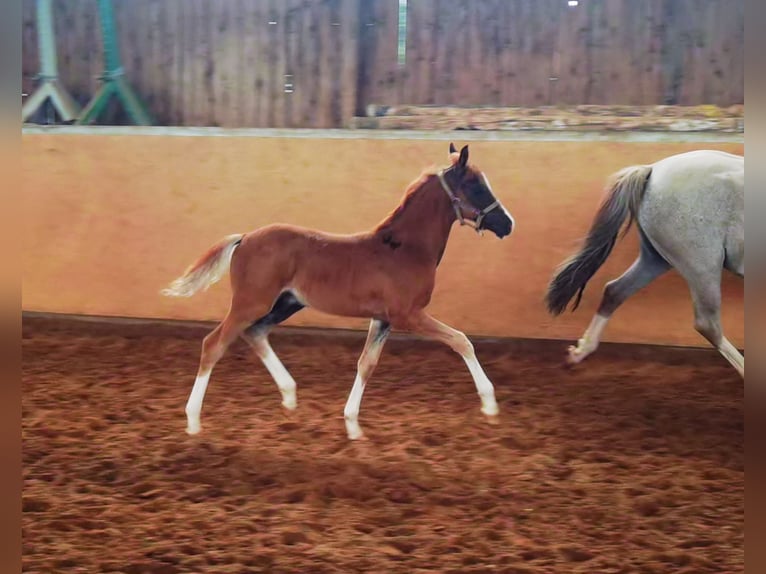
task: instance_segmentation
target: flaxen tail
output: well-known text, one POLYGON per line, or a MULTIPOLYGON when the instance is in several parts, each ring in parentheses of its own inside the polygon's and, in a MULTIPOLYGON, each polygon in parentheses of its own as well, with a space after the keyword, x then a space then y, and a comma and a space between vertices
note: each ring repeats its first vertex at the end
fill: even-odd
POLYGON ((206 289, 219 280, 228 271, 234 251, 243 238, 243 234, 235 234, 226 237, 214 245, 202 256, 186 270, 184 274, 172 282, 169 287, 161 291, 162 295, 177 297, 190 297, 202 289, 206 289))
POLYGON ((651 164, 624 168, 615 174, 604 199, 598 210, 581 250, 563 262, 559 267, 549 285, 545 299, 549 312, 554 315, 559 315, 564 311, 572 298, 576 296, 572 311, 576 309, 580 302, 586 284, 607 259, 615 244, 620 230, 626 218, 630 218, 623 234, 627 232, 638 212, 638 208, 643 198, 647 182, 652 171, 651 164))

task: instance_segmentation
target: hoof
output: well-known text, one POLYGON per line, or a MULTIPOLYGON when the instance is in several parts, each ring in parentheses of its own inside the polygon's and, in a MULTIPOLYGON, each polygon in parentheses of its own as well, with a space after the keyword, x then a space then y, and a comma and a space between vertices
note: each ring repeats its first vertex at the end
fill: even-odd
POLYGON ((289 411, 295 410, 297 407, 297 397, 295 391, 283 394, 283 398, 282 403, 283 408, 289 411))
POLYGON ((198 424, 195 425, 189 424, 186 429, 186 433, 191 436, 198 435, 201 431, 201 426, 198 424))
POLYGON ((569 346, 567 351, 568 351, 566 362, 569 366, 572 366, 578 364, 584 360, 588 355, 588 353, 578 347, 573 346, 569 346))
POLYGON ((499 413, 499 409, 497 404, 494 400, 489 404, 482 406, 481 411, 487 418, 497 417, 499 413))
POLYGON ((496 415, 485 415, 486 422, 492 426, 496 426, 500 424, 500 418, 498 414, 494 414, 496 415))
POLYGON ((353 441, 363 440, 365 438, 362 430, 358 423, 359 421, 346 419, 346 427, 348 438, 353 441))

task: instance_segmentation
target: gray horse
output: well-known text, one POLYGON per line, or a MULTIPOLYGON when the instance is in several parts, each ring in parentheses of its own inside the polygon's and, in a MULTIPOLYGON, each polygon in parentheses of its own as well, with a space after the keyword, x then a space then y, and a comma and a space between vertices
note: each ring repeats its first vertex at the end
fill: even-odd
POLYGON ((722 268, 744 278, 744 157, 718 151, 702 150, 670 156, 653 164, 628 167, 616 173, 580 251, 562 263, 548 287, 545 304, 553 315, 560 315, 576 295, 573 310, 577 308, 586 284, 608 258, 624 222, 629 217, 626 233, 635 218, 640 238, 640 254, 625 274, 606 284, 600 305, 588 328, 575 346, 569 346, 569 364, 578 363, 597 349, 603 329, 614 311, 633 294, 673 267, 684 277, 690 290, 695 313, 695 328, 744 376, 744 358, 723 334, 720 322, 721 284, 722 268))

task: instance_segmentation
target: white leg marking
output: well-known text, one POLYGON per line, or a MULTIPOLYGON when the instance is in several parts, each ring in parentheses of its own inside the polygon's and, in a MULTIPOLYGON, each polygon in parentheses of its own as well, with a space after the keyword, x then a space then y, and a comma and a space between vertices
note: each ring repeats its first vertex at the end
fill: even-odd
POLYGON ((199 433, 201 429, 200 417, 203 401, 210 376, 210 371, 198 375, 196 379, 186 405, 185 410, 187 417, 187 427, 186 432, 191 435, 199 433))
POLYGON ((297 406, 296 383, 292 377, 269 345, 266 339, 259 343, 263 346, 260 355, 261 360, 275 381, 282 395, 282 405, 288 410, 294 410, 297 406))
POLYGON ((425 313, 415 319, 414 331, 446 344, 463 358, 470 372, 482 403, 481 411, 489 418, 490 422, 495 422, 499 411, 492 383, 488 378, 476 357, 473 345, 465 334, 442 323, 425 313))
POLYGON ((358 417, 360 410, 361 402, 366 384, 379 361, 383 346, 389 334, 389 327, 384 325, 379 321, 373 319, 370 324, 367 341, 358 362, 358 367, 355 379, 344 409, 344 420, 349 439, 356 440, 363 437, 363 432, 358 421, 358 417))
POLYGON ((356 440, 363 437, 363 433, 358 422, 358 418, 360 407, 365 385, 365 381, 361 377, 360 373, 357 373, 350 393, 344 409, 344 416, 346 429, 349 439, 356 440))
POLYGON ((583 335, 578 341, 577 346, 570 346, 568 349, 568 362, 571 364, 576 364, 580 362, 596 350, 599 344, 602 332, 610 318, 599 314, 596 314, 583 335))
POLYGON ((471 374, 482 403, 481 412, 490 417, 498 416, 499 410, 495 396, 493 385, 485 373, 474 353, 462 356, 471 374))
POLYGON ((721 343, 718 348, 719 351, 738 372, 744 380, 744 358, 737 349, 726 337, 722 337, 721 343))

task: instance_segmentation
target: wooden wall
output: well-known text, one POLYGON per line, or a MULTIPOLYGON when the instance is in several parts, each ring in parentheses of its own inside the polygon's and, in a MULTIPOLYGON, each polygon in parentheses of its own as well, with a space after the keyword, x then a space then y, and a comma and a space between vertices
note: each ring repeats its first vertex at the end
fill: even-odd
MULTIPOLYGON (((114 0, 124 65, 130 79, 160 124, 237 127, 340 127, 369 104, 407 104, 532 106, 566 104, 703 104, 728 105, 744 102, 744 0, 583 0, 572 9, 565 0, 410 0, 408 4, 407 57, 403 66, 397 60, 398 0, 114 0)), ((54 0, 60 74, 67 87, 84 103, 95 92, 102 63, 96 0, 54 0)), ((23 0, 23 66, 25 91, 30 92, 38 68, 34 0, 23 0)))
POLYGON ((395 43, 397 17, 395 1, 365 3, 370 8, 362 14, 362 59, 359 66, 366 72, 362 100, 380 104, 437 104, 528 106, 567 104, 690 105, 704 104, 727 105, 744 102, 744 3, 736 0, 581 0, 577 7, 568 7, 566 0, 418 0, 409 2, 407 56, 405 66, 398 65, 395 43))

